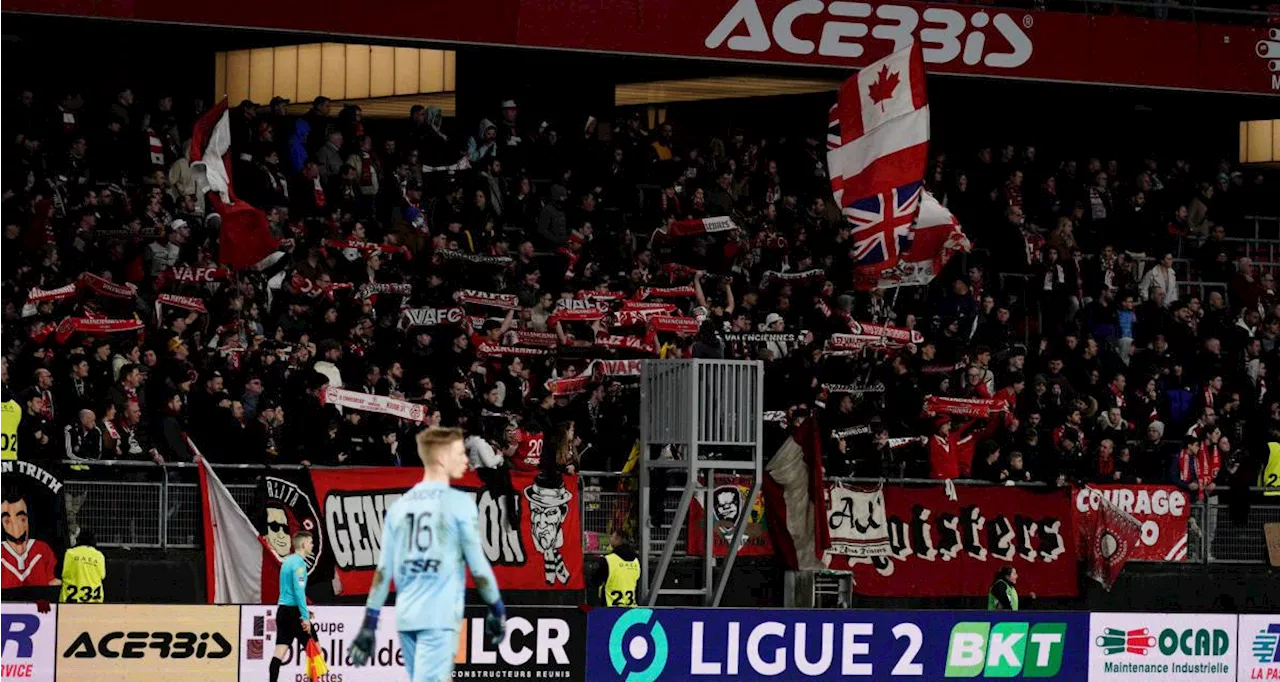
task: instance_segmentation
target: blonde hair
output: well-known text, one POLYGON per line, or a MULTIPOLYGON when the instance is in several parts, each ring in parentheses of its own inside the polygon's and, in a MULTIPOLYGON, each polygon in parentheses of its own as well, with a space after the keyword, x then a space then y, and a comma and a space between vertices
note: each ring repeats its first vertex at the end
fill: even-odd
POLYGON ((430 464, 436 460, 436 453, 455 442, 463 442, 463 431, 458 428, 430 427, 417 434, 416 441, 419 455, 424 464, 430 464))

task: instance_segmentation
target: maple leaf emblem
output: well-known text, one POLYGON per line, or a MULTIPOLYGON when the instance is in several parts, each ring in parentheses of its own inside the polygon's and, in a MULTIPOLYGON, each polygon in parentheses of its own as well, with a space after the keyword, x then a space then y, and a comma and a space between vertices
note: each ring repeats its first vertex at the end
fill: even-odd
POLYGON ((873 104, 879 104, 882 114, 885 111, 884 102, 888 100, 892 99, 894 91, 900 82, 899 75, 895 72, 891 73, 887 66, 882 66, 875 81, 869 86, 868 91, 869 96, 873 104))

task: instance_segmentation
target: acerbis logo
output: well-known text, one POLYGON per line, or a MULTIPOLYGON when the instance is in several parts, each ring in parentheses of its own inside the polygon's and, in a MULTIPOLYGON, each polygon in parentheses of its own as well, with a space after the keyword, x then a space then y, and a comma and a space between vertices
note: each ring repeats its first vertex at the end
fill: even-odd
POLYGON ((617 674, 624 677, 625 682, 654 682, 661 674, 666 666, 668 655, 668 645, 665 630, 651 609, 638 608, 627 611, 614 625, 611 631, 609 642, 609 653, 612 666, 617 674), (628 632, 635 627, 650 625, 648 638, 641 632, 633 635, 628 632), (627 671, 631 664, 638 664, 647 659, 649 663, 645 668, 627 671))
POLYGON ((1010 69, 1024 65, 1033 55, 1033 43, 1025 31, 1034 25, 1033 16, 1025 15, 1016 21, 1010 14, 975 11, 968 14, 946 7, 930 7, 920 10, 912 6, 863 2, 824 2, 820 0, 795 0, 783 6, 767 26, 756 0, 738 0, 704 39, 707 49, 718 49, 723 45, 735 52, 766 52, 774 45, 790 54, 803 55, 816 53, 826 57, 859 58, 865 53, 863 42, 869 40, 891 42, 894 50, 901 49, 917 34, 922 44, 924 62, 943 65, 958 59, 970 66, 981 64, 991 68, 1010 69), (1009 45, 1007 53, 987 49, 987 32, 992 30, 1009 45), (806 16, 821 17, 820 29, 814 23, 817 19, 801 19, 806 16), (798 30, 799 22, 807 25, 798 30), (738 34, 743 27, 746 35, 738 34))
POLYGON ((1266 664, 1280 663, 1280 623, 1271 623, 1265 630, 1261 630, 1256 633, 1252 642, 1252 655, 1259 663, 1266 664))
POLYGON ((1032 624, 1027 622, 961 622, 953 626, 949 642, 944 675, 948 678, 973 678, 982 676, 996 678, 1009 678, 1021 675, 1027 678, 1051 678, 1058 674, 1062 666, 1067 630, 1066 623, 1045 622, 1032 624))

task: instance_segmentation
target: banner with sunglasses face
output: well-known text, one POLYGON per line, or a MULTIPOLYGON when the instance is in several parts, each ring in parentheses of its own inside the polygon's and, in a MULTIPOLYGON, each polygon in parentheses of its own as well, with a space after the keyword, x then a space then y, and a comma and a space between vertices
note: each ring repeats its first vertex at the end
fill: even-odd
POLYGON ((278 597, 279 581, 279 568, 284 559, 292 553, 292 535, 300 530, 312 533, 314 542, 312 555, 307 559, 310 576, 308 593, 319 591, 315 598, 322 596, 326 589, 332 589, 333 568, 332 555, 320 530, 320 517, 310 476, 304 471, 285 471, 273 470, 259 479, 253 505, 247 511, 260 536, 263 546, 262 595, 263 603, 274 603, 278 597))

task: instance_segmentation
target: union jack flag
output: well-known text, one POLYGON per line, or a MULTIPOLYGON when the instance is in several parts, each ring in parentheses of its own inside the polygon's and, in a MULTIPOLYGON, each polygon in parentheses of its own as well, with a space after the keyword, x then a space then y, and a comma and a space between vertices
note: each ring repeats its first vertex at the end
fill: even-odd
POLYGON ((912 225, 919 210, 923 182, 915 181, 888 191, 856 200, 843 211, 852 227, 855 263, 858 267, 876 270, 893 266, 898 263, 900 254, 908 251, 913 239, 912 225))

